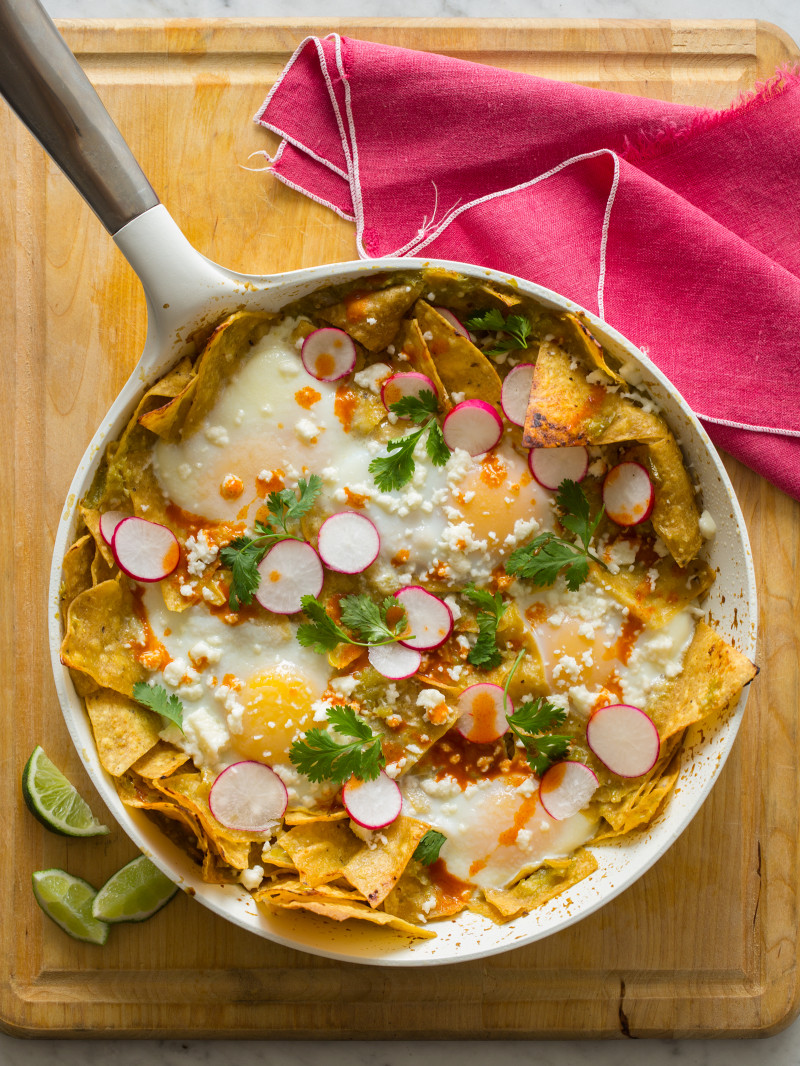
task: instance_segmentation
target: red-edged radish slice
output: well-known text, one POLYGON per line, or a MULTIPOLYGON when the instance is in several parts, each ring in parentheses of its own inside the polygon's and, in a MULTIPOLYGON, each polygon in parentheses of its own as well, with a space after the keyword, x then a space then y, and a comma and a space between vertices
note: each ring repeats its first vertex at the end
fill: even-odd
POLYGON ((567 479, 579 483, 587 474, 589 463, 589 453, 584 445, 567 447, 535 448, 530 450, 528 458, 529 468, 534 479, 544 488, 553 490, 558 489, 562 482, 567 479))
POLYGON ((257 833, 269 831, 282 817, 288 804, 288 793, 283 781, 268 765, 254 761, 242 761, 229 766, 216 777, 209 794, 209 805, 212 815, 223 825, 231 829, 257 833))
POLYGON ((305 370, 319 381, 335 381, 345 376, 353 370, 356 362, 357 353, 355 344, 348 334, 342 330, 334 327, 324 327, 313 332, 305 338, 301 351, 301 357, 305 370))
POLYGON ((122 521, 132 516, 128 513, 119 511, 108 511, 100 515, 99 524, 100 533, 107 544, 111 546, 113 541, 113 537, 117 527, 122 521))
POLYGON ((174 572, 180 560, 180 547, 176 537, 166 526, 136 517, 126 517, 117 526, 113 536, 111 547, 115 560, 122 571, 137 581, 146 582, 160 581, 174 572))
POLYGON ((440 599, 418 586, 406 586, 395 592, 395 597, 406 611, 410 634, 401 642, 419 651, 433 649, 444 643, 450 635, 453 625, 453 616, 448 606, 440 599))
POLYGON ((529 400, 534 369, 534 363, 521 363, 512 369, 504 379, 501 395, 501 404, 507 419, 515 425, 524 426, 529 400))
POLYGON ((388 411, 391 404, 395 403, 407 396, 413 396, 418 397, 423 391, 428 391, 437 397, 437 390, 433 381, 425 375, 417 372, 401 372, 390 376, 383 383, 381 387, 381 400, 388 411))
POLYGON ((364 516, 355 512, 346 511, 337 513, 325 520, 318 533, 318 550, 323 563, 330 569, 341 573, 352 574, 360 573, 369 567, 376 559, 380 550, 380 537, 377 529, 371 520, 364 516))
POLYGON ((472 456, 483 454, 495 446, 501 438, 503 429, 502 421, 494 406, 482 400, 470 399, 458 404, 447 414, 442 425, 442 431, 445 442, 451 450, 462 449, 466 451, 472 456))
POLYGON ((544 774, 539 785, 539 798, 542 806, 549 816, 558 820, 569 818, 581 811, 591 799, 600 783, 593 770, 584 764, 573 760, 565 760, 552 765, 544 774))
POLYGON ((364 781, 352 776, 342 788, 342 802, 351 819, 364 828, 371 830, 380 829, 394 822, 400 814, 402 806, 402 793, 397 783, 382 770, 376 780, 364 781))
POLYGON ((454 313, 450 309, 440 306, 435 306, 432 308, 451 325, 455 329, 457 333, 469 340, 472 340, 472 336, 464 325, 454 313))
POLYGON ((607 474, 603 483, 602 496, 607 515, 618 525, 629 527, 640 523, 648 518, 652 512, 655 501, 654 489, 647 470, 639 463, 632 461, 625 461, 613 467, 607 474))
POLYGON ((294 540, 285 540, 277 544, 267 552, 258 567, 261 578, 255 597, 262 606, 276 614, 294 614, 302 609, 301 598, 306 595, 318 596, 323 586, 323 566, 317 553, 311 545, 294 540))
POLYGON ((505 711, 503 704, 504 689, 500 686, 490 683, 480 683, 468 687, 460 695, 458 704, 461 715, 454 725, 458 732, 472 743, 485 744, 495 741, 509 729, 506 714, 513 714, 513 705, 511 699, 507 697, 505 711))
POLYGON ((587 723, 586 736, 588 745, 597 758, 614 773, 621 777, 632 778, 641 776, 649 771, 658 759, 660 747, 659 733, 652 719, 641 709, 631 705, 617 704, 603 707, 594 712, 587 723))
POLYGON ((383 676, 392 680, 402 680, 413 676, 419 670, 421 663, 421 653, 414 648, 396 643, 372 646, 368 652, 368 658, 371 665, 383 676))

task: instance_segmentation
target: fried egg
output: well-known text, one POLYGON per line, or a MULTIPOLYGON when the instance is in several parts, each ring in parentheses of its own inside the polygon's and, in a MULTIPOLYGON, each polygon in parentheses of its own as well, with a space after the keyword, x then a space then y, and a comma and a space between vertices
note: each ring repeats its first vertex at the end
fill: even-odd
POLYGON ((563 820, 551 819, 539 802, 535 778, 509 775, 484 779, 463 789, 457 780, 449 777, 431 778, 408 777, 401 780, 405 812, 426 822, 446 836, 439 854, 451 875, 484 888, 505 888, 546 859, 567 856, 591 838, 596 831, 597 821, 582 813, 563 820))
MULTIPOLYGON (((291 336, 298 320, 290 318, 278 324, 254 346, 246 362, 226 385, 198 433, 179 443, 158 442, 154 451, 154 468, 165 494, 184 510, 214 521, 252 521, 268 490, 296 486, 298 479, 317 472, 325 483, 319 504, 325 514, 357 509, 375 524, 381 539, 381 552, 374 571, 377 585, 411 581, 432 573, 456 587, 466 580, 486 580, 509 552, 536 530, 552 527, 552 495, 533 481, 524 458, 513 448, 509 434, 490 455, 474 457, 457 450, 443 467, 432 466, 421 441, 413 480, 401 490, 381 493, 368 466, 386 448, 349 430, 349 422, 337 400, 338 383, 317 381, 305 371, 291 336)), ((397 422, 397 433, 411 431, 412 423, 397 422)))
MULTIPOLYGON (((203 603, 181 613, 167 611, 159 589, 151 584, 143 593, 143 602, 152 636, 151 645, 162 648, 161 670, 152 677, 177 694, 184 703, 184 737, 171 726, 164 735, 190 753, 198 766, 218 771, 242 759, 255 759, 269 764, 294 787, 297 776, 287 754, 293 739, 313 727, 314 703, 322 698, 334 674, 325 657, 303 648, 295 639, 296 623, 262 615, 230 625, 203 603)), ((311 801, 329 793, 329 789, 316 790, 304 779, 303 797, 297 790, 291 799, 301 803, 304 797, 311 801)))

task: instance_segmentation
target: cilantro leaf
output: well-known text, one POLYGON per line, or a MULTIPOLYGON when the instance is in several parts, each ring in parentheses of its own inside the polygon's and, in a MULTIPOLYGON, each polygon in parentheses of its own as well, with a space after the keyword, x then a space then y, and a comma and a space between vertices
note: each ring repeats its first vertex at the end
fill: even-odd
POLYGON ((320 655, 333 649, 340 643, 350 643, 352 638, 329 616, 324 607, 314 596, 306 595, 301 598, 301 604, 304 612, 311 621, 299 625, 296 634, 298 642, 305 647, 309 647, 320 655))
POLYGON ((408 436, 392 440, 387 443, 387 456, 378 456, 371 461, 368 470, 373 474, 375 482, 381 492, 387 492, 401 488, 412 479, 415 468, 413 453, 423 431, 419 430, 408 436))
POLYGON ((340 737, 353 738, 349 741, 341 741, 330 731, 313 728, 291 744, 289 758, 293 765, 313 782, 331 781, 339 784, 354 776, 364 781, 376 779, 385 761, 379 738, 364 720, 358 717, 352 707, 347 705, 328 708, 327 715, 329 723, 340 737))
POLYGON ((502 314, 498 309, 492 308, 475 314, 466 320, 465 324, 469 330, 474 331, 484 330, 498 332, 504 330, 505 326, 505 320, 502 314))
POLYGON ((137 702, 154 711, 174 724, 183 731, 183 706, 181 701, 175 693, 169 694, 162 685, 151 685, 145 682, 136 682, 133 687, 133 697, 137 702))
POLYGON ((434 466, 444 466, 450 458, 451 452, 444 440, 442 430, 438 422, 433 421, 430 426, 426 442, 426 451, 434 466))
POLYGON ((357 632, 367 644, 374 645, 392 642, 402 635, 407 626, 407 616, 405 610, 395 597, 386 597, 381 604, 377 605, 367 595, 351 595, 341 598, 341 619, 344 624, 357 632), (390 609, 398 613, 397 619, 391 626, 386 618, 390 609))
POLYGON ((561 708, 549 703, 543 696, 520 705, 513 714, 506 716, 511 730, 525 748, 529 764, 536 775, 540 778, 552 763, 567 754, 571 740, 569 736, 546 732, 553 727, 562 724, 567 713, 561 708))
POLYGON ((425 834, 420 841, 411 857, 425 866, 429 866, 438 859, 440 850, 447 838, 444 834, 434 829, 430 829, 425 834))
POLYGON ((229 603, 232 610, 237 611, 242 604, 250 604, 261 580, 258 566, 269 549, 281 540, 289 539, 304 540, 302 536, 291 533, 287 527, 287 523, 300 520, 310 509, 322 489, 322 479, 317 475, 311 475, 307 482, 304 478, 298 480, 297 491, 286 489, 271 492, 266 502, 271 519, 280 528, 276 529, 271 525, 256 521, 254 537, 238 537, 220 551, 221 563, 231 570, 232 578, 229 596, 229 603))
POLYGON ((436 396, 431 390, 423 390, 419 396, 406 396, 389 405, 389 410, 399 416, 411 419, 420 428, 405 436, 387 442, 387 455, 377 457, 370 462, 369 470, 373 475, 377 486, 382 493, 401 488, 411 480, 415 469, 414 450, 426 432, 426 451, 433 464, 439 466, 445 465, 451 453, 444 440, 437 416, 439 404, 436 396))
POLYGON ((606 564, 588 547, 604 512, 602 508, 592 520, 588 499, 580 486, 574 481, 564 480, 559 489, 555 499, 560 511, 560 522, 564 528, 579 538, 581 545, 550 532, 539 534, 533 541, 514 550, 509 557, 505 567, 507 574, 520 576, 541 587, 552 585, 562 573, 570 591, 576 591, 587 578, 589 571, 589 560, 593 560, 607 570, 606 564))
POLYGON ((496 645, 496 635, 498 626, 508 606, 503 600, 499 592, 493 594, 483 589, 478 589, 472 583, 464 589, 463 594, 479 606, 479 610, 476 619, 479 629, 478 639, 467 656, 467 661, 472 665, 492 670, 501 664, 502 657, 496 645))
POLYGON ((499 355, 515 350, 528 350, 532 331, 530 321, 523 315, 514 315, 504 318, 501 312, 495 308, 486 311, 480 312, 468 319, 466 323, 468 330, 483 330, 498 333, 504 333, 505 337, 498 338, 493 343, 493 348, 483 349, 486 355, 499 355))
POLYGON ((392 412, 401 417, 410 418, 416 425, 421 425, 432 415, 437 415, 439 404, 437 396, 431 390, 423 390, 418 396, 408 395, 390 404, 389 408, 392 412))

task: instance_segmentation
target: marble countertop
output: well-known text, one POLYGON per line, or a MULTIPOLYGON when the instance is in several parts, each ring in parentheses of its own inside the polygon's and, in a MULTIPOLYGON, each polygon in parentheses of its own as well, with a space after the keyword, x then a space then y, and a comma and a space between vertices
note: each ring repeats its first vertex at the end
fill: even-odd
MULTIPOLYGON (((495 1042, 490 1051, 484 1042, 317 1043, 311 1042, 95 1041, 19 1041, 0 1033, 0 1066, 76 1066, 113 1060, 116 1066, 137 1066, 144 1058, 153 1066, 179 1066, 188 1062, 213 1066, 253 1066, 265 1062, 273 1066, 431 1066, 435 1062, 445 1066, 479 1066, 490 1053, 493 1066, 526 1066, 532 1059, 539 1066, 633 1066, 645 1054, 652 1066, 663 1066, 677 1059, 686 1066, 748 1066, 756 1057, 765 1066, 796 1066, 800 1061, 800 1020, 779 1035, 758 1044, 750 1041, 650 1041, 645 1049, 625 1042, 495 1042)), ((353 0, 336 6, 336 14, 356 16, 455 17, 758 18, 774 22, 800 42, 800 6, 785 0, 762 0, 757 6, 747 0, 500 0, 353 0)), ((45 6, 54 18, 153 18, 166 17, 331 16, 331 0, 45 0, 45 6)))

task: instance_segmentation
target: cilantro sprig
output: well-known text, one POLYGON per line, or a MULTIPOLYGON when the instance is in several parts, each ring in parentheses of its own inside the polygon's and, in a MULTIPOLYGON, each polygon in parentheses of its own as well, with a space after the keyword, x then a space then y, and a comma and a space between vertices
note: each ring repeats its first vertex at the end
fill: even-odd
MULTIPOLYGON (((562 759, 568 752, 571 741, 570 735, 547 732, 565 721, 566 715, 564 709, 551 703, 543 696, 532 700, 524 702, 510 715, 506 713, 506 719, 513 735, 523 744, 531 770, 540 778, 552 763, 562 759)), ((525 652, 524 648, 518 655, 505 682, 503 700, 504 712, 508 707, 508 688, 515 672, 525 652)))
POLYGON ((161 685, 151 685, 146 682, 136 682, 133 687, 133 697, 136 701, 170 721, 183 731, 183 704, 176 694, 168 694, 165 688, 161 685))
POLYGON ((391 440, 387 444, 387 455, 374 458, 368 466, 380 491, 385 492, 401 488, 411 480, 415 469, 414 450, 423 436, 427 434, 425 445, 428 456, 435 467, 446 465, 451 453, 443 438, 441 427, 437 419, 438 399, 431 390, 423 390, 419 396, 406 396, 389 405, 389 410, 399 416, 411 419, 420 428, 405 436, 391 440))
POLYGON ((530 323, 526 317, 519 315, 512 315, 505 318, 499 310, 491 309, 477 313, 466 321, 467 328, 473 331, 485 330, 506 335, 495 340, 492 348, 484 349, 484 353, 491 356, 502 355, 511 351, 528 349, 532 331, 530 323))
POLYGON ((322 479, 313 473, 307 481, 303 478, 298 480, 297 491, 286 489, 271 492, 266 500, 270 517, 267 522, 256 522, 254 537, 241 536, 235 539, 220 551, 220 561, 231 570, 232 578, 229 597, 230 610, 237 611, 242 604, 250 604, 261 580, 258 566, 269 549, 280 541, 290 539, 304 541, 303 537, 290 530, 289 526, 300 521, 312 507, 322 488, 322 479))
POLYGON ((591 541, 603 514, 603 507, 592 519, 588 498, 577 483, 567 479, 562 482, 556 497, 562 526, 577 537, 580 543, 559 536, 552 532, 540 533, 534 540, 512 552, 505 567, 507 574, 520 576, 541 587, 552 585, 558 576, 563 573, 569 590, 575 592, 588 577, 590 559, 607 569, 606 565, 590 548, 591 541))
POLYGON ((508 606, 503 600, 499 592, 493 594, 483 589, 476 588, 472 582, 463 590, 463 594, 479 606, 476 620, 479 630, 478 639, 466 658, 471 665, 488 669, 493 669, 500 665, 502 657, 496 643, 497 628, 508 606))
POLYGON ((340 740, 330 730, 312 729, 293 742, 289 750, 289 758, 298 771, 305 775, 313 782, 331 781, 338 784, 354 776, 363 781, 376 779, 385 763, 380 739, 363 719, 359 717, 350 705, 329 707, 326 717, 338 737, 351 739, 340 740))
POLYGON ((369 647, 395 642, 403 636, 407 628, 407 616, 405 610, 394 597, 387 597, 379 604, 375 604, 366 594, 344 596, 340 601, 341 619, 343 625, 356 632, 361 639, 355 638, 333 619, 319 600, 309 595, 302 597, 301 602, 303 610, 310 621, 299 626, 297 630, 297 638, 300 644, 322 654, 332 650, 340 643, 369 647), (393 621, 389 621, 389 611, 392 611, 393 621))
POLYGON ((429 866, 438 859, 440 850, 447 838, 444 834, 434 829, 430 829, 425 834, 420 841, 411 857, 425 866, 429 866))

